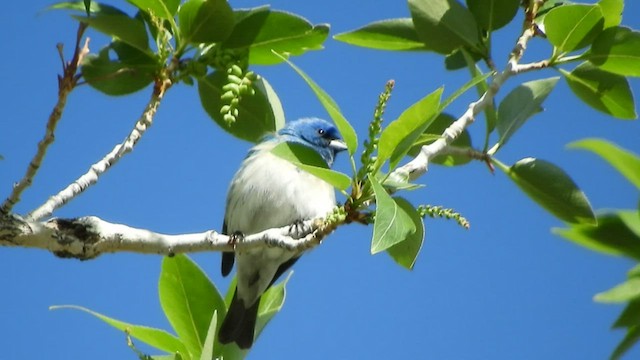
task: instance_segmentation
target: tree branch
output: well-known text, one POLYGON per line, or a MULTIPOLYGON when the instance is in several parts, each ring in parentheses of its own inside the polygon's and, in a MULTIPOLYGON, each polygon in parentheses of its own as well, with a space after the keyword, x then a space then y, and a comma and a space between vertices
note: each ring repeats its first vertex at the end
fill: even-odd
POLYGON ((157 79, 150 99, 143 112, 131 132, 123 142, 115 146, 112 151, 96 163, 91 166, 89 170, 57 194, 50 197, 46 202, 36 209, 31 212, 27 217, 28 220, 39 220, 52 214, 57 209, 81 193, 89 187, 97 182, 99 177, 122 158, 126 154, 131 152, 136 144, 152 124, 154 117, 166 91, 171 87, 172 83, 167 77, 163 79, 157 79))
POLYGON ((105 253, 128 252, 147 254, 157 254, 171 256, 177 253, 188 253, 208 251, 230 251, 269 246, 279 247, 301 252, 317 245, 338 226, 339 222, 329 223, 322 219, 308 220, 299 225, 288 226, 266 230, 256 234, 248 235, 234 244, 228 236, 211 230, 200 233, 170 235, 108 222, 93 216, 70 219, 55 218, 45 222, 30 221, 13 214, 0 216, 0 246, 37 248, 47 250, 60 257, 88 260, 105 253))
POLYGON ((475 121, 475 117, 487 107, 493 105, 493 99, 502 86, 510 77, 519 73, 543 68, 548 66, 548 60, 529 64, 519 64, 528 43, 536 34, 534 19, 539 8, 545 0, 532 0, 526 9, 522 33, 512 51, 505 69, 494 77, 486 92, 476 101, 470 104, 466 112, 447 128, 439 139, 430 144, 422 146, 419 154, 412 160, 406 164, 396 169, 390 174, 389 179, 393 181, 401 182, 414 180, 427 172, 429 163, 432 159, 446 151, 451 143, 461 135, 465 129, 475 121))
POLYGON ((0 213, 5 214, 10 213, 14 205, 19 202, 21 195, 31 184, 41 165, 49 146, 55 141, 55 131, 58 123, 62 116, 69 95, 76 86, 79 78, 77 71, 83 59, 89 52, 89 38, 86 39, 82 49, 80 45, 83 35, 88 25, 84 23, 80 22, 77 32, 74 54, 71 61, 65 63, 61 44, 58 45, 58 50, 62 61, 63 75, 58 75, 58 99, 49 116, 46 126, 45 135, 38 144, 36 153, 29 164, 25 174, 22 179, 15 184, 11 193, 0 208, 0 213))

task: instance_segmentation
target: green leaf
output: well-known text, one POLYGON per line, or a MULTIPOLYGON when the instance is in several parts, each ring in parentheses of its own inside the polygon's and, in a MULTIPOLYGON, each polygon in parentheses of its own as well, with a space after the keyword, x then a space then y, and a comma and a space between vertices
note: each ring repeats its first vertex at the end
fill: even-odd
POLYGON ((640 278, 632 278, 617 286, 604 292, 599 293, 594 296, 594 300, 599 302, 608 303, 621 303, 630 301, 635 300, 640 298, 640 278))
POLYGON ((258 316, 256 324, 256 337, 259 337, 264 328, 268 323, 282 308, 284 304, 286 296, 286 286, 294 271, 290 271, 284 280, 272 286, 262 295, 258 311, 258 316))
POLYGON ((610 360, 615 360, 619 359, 632 347, 640 340, 640 326, 635 326, 629 328, 625 337, 618 345, 610 357, 610 360))
POLYGON ((388 249, 393 246, 406 240, 411 237, 418 231, 411 215, 399 204, 399 200, 391 197, 374 176, 370 174, 369 177, 375 195, 376 203, 376 211, 371 248, 371 253, 374 254, 388 249))
MULTIPOLYGON (((445 57, 445 68, 450 71, 455 70, 467 68, 469 65, 463 52, 467 50, 461 47, 445 57)), ((467 52, 474 63, 482 59, 482 55, 481 55, 467 51, 467 52)))
POLYGON ((85 11, 88 17, 90 15, 90 11, 91 5, 92 0, 83 0, 85 9, 85 11))
POLYGON ((637 211, 619 211, 603 213, 597 216, 597 226, 593 226, 585 224, 573 225, 565 229, 553 229, 554 233, 580 245, 595 251, 617 256, 626 256, 640 261, 640 219, 637 211))
POLYGON ((620 119, 635 119, 637 116, 632 92, 627 79, 623 76, 604 71, 596 67, 588 62, 581 64, 572 71, 568 72, 562 69, 558 69, 564 76, 571 90, 585 103, 595 109, 620 119))
MULTIPOLYGON (((441 113, 415 142, 409 152, 410 156, 417 156, 422 146, 430 143, 441 138, 443 132, 457 119, 449 114, 441 113)), ((453 153, 445 153, 434 158, 429 162, 447 166, 454 166, 461 165, 471 162, 471 157, 453 153)), ((451 143, 450 146, 465 149, 471 149, 471 137, 468 131, 465 129, 462 134, 451 143)))
POLYGON ((226 0, 191 0, 181 5, 178 14, 180 27, 183 39, 188 43, 208 43, 221 42, 228 38, 232 32, 235 24, 234 13, 226 0))
POLYGON ((314 25, 302 17, 285 12, 270 10, 266 7, 262 7, 241 16, 236 22, 233 32, 223 43, 223 48, 240 49, 249 49, 249 64, 264 65, 270 65, 282 62, 283 58, 274 54, 274 51, 287 57, 291 55, 301 55, 310 50, 320 50, 329 33, 329 26, 325 24, 314 25))
POLYGON ((632 30, 628 28, 619 26, 609 28, 602 32, 594 41, 588 56, 588 60, 603 70, 618 74, 625 76, 640 76, 640 32, 632 30))
POLYGON ((503 146, 522 125, 532 116, 544 110, 541 105, 546 98, 553 89, 558 81, 559 77, 553 77, 551 78, 536 80, 524 83, 512 90, 501 102, 498 108, 498 116, 496 126, 500 137, 498 141, 499 146, 503 146))
POLYGON ((104 48, 96 55, 92 54, 88 55, 84 60, 82 66, 82 74, 85 81, 92 87, 108 95, 116 96, 129 94, 143 89, 153 82, 158 65, 156 65, 155 60, 146 53, 118 41, 114 41, 111 45, 104 48), (112 50, 116 52, 119 58, 118 60, 112 60, 109 55, 112 50))
POLYGON ((376 162, 381 165, 390 158, 390 169, 393 169, 409 150, 415 141, 433 121, 435 119, 435 115, 439 110, 441 96, 444 88, 442 86, 409 107, 395 120, 390 123, 381 133, 378 146, 378 157, 376 162))
POLYGON ((640 156, 630 151, 621 148, 612 143, 605 140, 594 138, 589 138, 570 143, 567 147, 588 150, 600 156, 624 176, 635 186, 640 190, 640 156))
POLYGON ((564 52, 569 52, 583 48, 591 44, 594 40, 602 31, 604 27, 604 18, 601 10, 598 5, 592 5, 577 4, 561 6, 553 9, 548 13, 544 19, 545 30, 548 40, 556 47, 564 52))
MULTIPOLYGON (((89 13, 94 16, 99 15, 122 15, 126 16, 125 12, 113 6, 108 5, 99 3, 95 1, 90 1, 89 13)), ((53 4, 46 8, 46 10, 75 10, 87 13, 85 1, 73 1, 71 2, 62 2, 53 4)))
POLYGON ((126 332, 132 337, 153 347, 171 354, 179 353, 184 359, 190 359, 189 354, 184 344, 177 338, 173 335, 163 330, 149 327, 131 324, 111 318, 83 307, 72 305, 63 305, 59 306, 51 306, 49 310, 68 309, 79 310, 89 314, 103 321, 109 325, 119 330, 126 332))
POLYGON ((185 255, 178 254, 172 257, 167 257, 163 259, 158 288, 161 305, 170 323, 193 357, 198 359, 201 354, 214 311, 220 316, 217 320, 219 324, 226 313, 225 303, 221 296, 203 271, 191 260, 185 255))
POLYGON ((74 15, 71 16, 79 21, 87 23, 90 26, 103 33, 112 37, 120 40, 144 52, 150 52, 149 48, 147 31, 143 22, 135 19, 123 14, 110 14, 96 13, 90 17, 74 15))
POLYGON ((475 18, 481 28, 487 31, 491 31, 496 30, 508 24, 516 16, 521 0, 467 0, 466 2, 469 9, 475 18))
POLYGON ((176 13, 181 0, 126 0, 144 12, 151 13, 156 16, 163 19, 172 19, 176 13))
POLYGON ((560 168, 553 164, 543 160, 532 158, 524 158, 508 168, 507 173, 512 180, 532 199, 552 214, 565 222, 576 224, 596 224, 595 216, 587 198, 568 175, 560 168))
POLYGON ((214 311, 210 321, 210 324, 208 328, 201 355, 200 356, 200 360, 210 360, 215 359, 214 346, 216 338, 217 320, 217 311, 214 311))
POLYGON ((325 181, 335 187, 344 191, 350 186, 351 182, 350 177, 342 173, 329 169, 323 158, 314 150, 301 144, 291 143, 280 143, 270 151, 275 155, 290 162, 305 171, 325 181))
POLYGON ((393 258, 395 262, 407 269, 412 270, 415 264, 418 255, 423 245, 425 234, 425 229, 422 217, 417 212, 414 206, 404 198, 396 197, 394 199, 396 203, 412 220, 416 231, 413 233, 408 235, 406 239, 388 248, 387 253, 393 258))
POLYGON ((227 83, 227 73, 216 71, 198 80, 198 90, 202 106, 210 117, 224 130, 232 135, 244 140, 255 142, 259 141, 265 134, 276 131, 282 124, 282 119, 276 118, 276 114, 280 115, 281 108, 277 109, 277 105, 275 102, 276 109, 272 108, 272 103, 274 94, 270 94, 271 98, 267 98, 265 91, 270 88, 265 79, 260 77, 252 83, 255 90, 255 95, 244 95, 238 105, 239 112, 235 122, 231 124, 227 124, 220 112, 221 107, 226 104, 220 97, 225 92, 223 88, 227 83))
POLYGON ((302 77, 312 90, 327 112, 335 124, 348 148, 349 155, 353 155, 357 149, 358 140, 356 132, 346 119, 333 99, 321 88, 303 71, 294 64, 279 54, 275 54, 285 61, 302 77))
POLYGON ((605 21, 604 26, 605 29, 611 27, 617 26, 621 24, 624 5, 623 0, 600 0, 598 3, 601 9, 605 21))
POLYGON ((448 54, 463 45, 475 50, 479 53, 486 53, 486 49, 483 49, 478 31, 478 26, 472 14, 468 10, 455 0, 409 0, 408 2, 414 25, 419 37, 426 46, 436 52, 443 54, 448 54))
POLYGON ((640 300, 631 301, 625 308, 613 325, 614 328, 622 328, 627 327, 636 326, 640 325, 640 300))
POLYGON ((374 22, 355 30, 335 35, 334 39, 353 45, 380 50, 402 51, 409 50, 429 50, 418 37, 411 18, 395 18, 374 22))

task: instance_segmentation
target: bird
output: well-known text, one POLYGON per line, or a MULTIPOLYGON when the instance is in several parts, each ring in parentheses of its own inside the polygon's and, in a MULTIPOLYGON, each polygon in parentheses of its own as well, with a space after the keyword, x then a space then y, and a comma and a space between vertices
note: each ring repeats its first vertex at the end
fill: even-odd
MULTIPOLYGON (((279 228, 306 220, 325 216, 333 210, 336 205, 335 190, 330 184, 302 170, 290 162, 274 155, 271 151, 275 146, 284 142, 303 145, 317 152, 330 168, 337 154, 347 148, 337 128, 330 122, 317 118, 304 118, 288 123, 278 131, 266 136, 251 149, 231 181, 228 192, 222 233, 229 235, 247 236, 272 228, 279 228)), ((222 253, 221 271, 223 276, 227 276, 237 261, 237 285, 230 305, 219 331, 218 339, 223 345, 234 342, 242 349, 249 349, 254 341, 254 332, 261 295, 286 271, 299 259, 301 253, 277 247, 259 248, 222 253)))

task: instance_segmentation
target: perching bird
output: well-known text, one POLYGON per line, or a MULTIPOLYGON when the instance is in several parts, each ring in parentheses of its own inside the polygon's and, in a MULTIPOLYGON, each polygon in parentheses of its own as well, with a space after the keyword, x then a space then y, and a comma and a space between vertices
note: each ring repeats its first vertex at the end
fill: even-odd
MULTIPOLYGON (((307 118, 292 122, 251 149, 232 181, 228 192, 223 233, 250 235, 267 229, 283 227, 300 221, 326 216, 336 205, 334 188, 324 181, 300 169, 291 163, 274 155, 269 151, 279 144, 285 142, 302 144, 316 151, 331 166, 337 153, 347 148, 336 127, 327 121, 315 118, 307 118)), ((236 342, 239 347, 246 349, 252 346, 260 297, 277 279, 284 272, 296 262, 300 254, 276 247, 253 249, 235 253, 229 252, 222 253, 222 275, 228 276, 237 258, 237 287, 226 316, 221 326, 218 338, 221 343, 236 342)))

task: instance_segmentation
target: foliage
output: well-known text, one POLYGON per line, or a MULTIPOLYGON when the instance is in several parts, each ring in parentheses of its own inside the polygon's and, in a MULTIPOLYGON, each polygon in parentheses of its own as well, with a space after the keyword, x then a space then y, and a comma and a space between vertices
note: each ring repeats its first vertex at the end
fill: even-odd
MULTIPOLYGON (((106 95, 121 96, 164 83, 196 85, 203 109, 223 130, 240 139, 256 142, 266 133, 281 128, 285 120, 283 108, 274 89, 264 77, 250 70, 250 66, 286 63, 303 78, 336 125, 346 142, 353 174, 344 174, 328 169, 305 149, 288 145, 275 148, 272 152, 335 186, 348 197, 340 213, 332 220, 335 226, 354 221, 373 225, 371 253, 387 252, 401 267, 413 268, 425 238, 424 216, 438 214, 455 219, 467 229, 469 223, 458 213, 437 207, 416 206, 398 193, 419 188, 399 165, 407 155, 420 156, 431 145, 447 142, 428 162, 456 167, 477 159, 504 172, 526 195, 569 226, 556 232, 561 236, 598 251, 640 259, 640 218, 637 210, 595 214, 585 194, 562 168, 547 161, 528 156, 510 166, 502 163, 496 155, 533 116, 543 111, 543 104, 560 77, 541 78, 522 83, 501 98, 493 97, 503 81, 521 72, 552 68, 565 79, 575 96, 594 109, 620 119, 636 119, 635 103, 627 77, 640 75, 640 32, 621 26, 622 0, 602 0, 595 4, 562 3, 513 0, 467 0, 465 5, 456 0, 408 0, 409 17, 379 20, 333 38, 350 44, 386 51, 430 51, 442 56, 446 70, 469 69, 470 82, 443 99, 446 91, 442 86, 427 94, 383 127, 383 114, 393 86, 388 84, 378 103, 357 165, 358 136, 334 99, 288 57, 320 49, 330 33, 328 24, 312 24, 300 16, 264 6, 250 9, 232 9, 226 0, 129 0, 136 12, 133 16, 113 6, 90 1, 58 3, 50 8, 74 11, 74 19, 112 38, 97 54, 87 56, 82 65, 82 80, 106 95), (550 57, 516 68, 528 39, 522 34, 505 70, 500 71, 492 55, 493 34, 515 19, 522 3, 525 29, 544 36, 552 50, 550 57), (455 118, 444 111, 462 94, 474 87, 490 101, 482 107, 486 131, 481 139, 474 140, 464 127, 453 139, 446 139, 450 127, 464 120, 475 120, 476 113, 455 118), (482 149, 473 148, 473 144, 484 144, 482 149)), ((230 296, 225 301, 203 272, 185 256, 178 255, 164 260, 159 285, 160 303, 176 335, 157 329, 128 324, 83 308, 79 308, 176 359, 241 358, 247 353, 214 341, 218 325, 226 312, 230 296)), ((595 297, 600 302, 630 302, 615 325, 627 328, 627 336, 612 356, 618 357, 640 338, 640 326, 633 315, 640 311, 640 286, 635 269, 624 284, 595 297)), ((640 189, 640 158, 607 142, 591 139, 572 144, 601 155, 640 189)), ((284 284, 272 287, 261 303, 258 334, 284 302, 284 284)))

